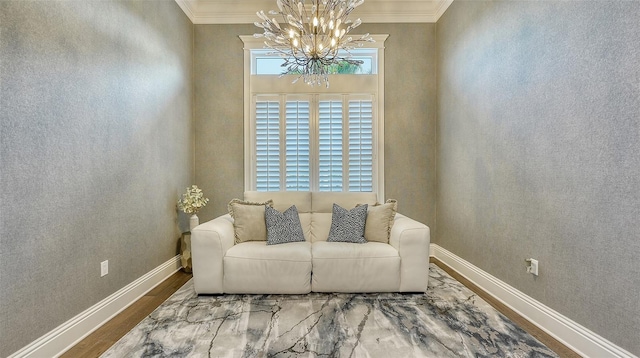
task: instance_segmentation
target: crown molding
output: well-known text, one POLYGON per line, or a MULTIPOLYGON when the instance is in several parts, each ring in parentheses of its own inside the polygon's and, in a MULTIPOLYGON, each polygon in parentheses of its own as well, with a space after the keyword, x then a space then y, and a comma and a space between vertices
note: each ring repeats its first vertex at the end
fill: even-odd
POLYGON ((191 6, 191 2, 187 0, 175 0, 178 5, 183 11, 186 15, 191 21, 193 23, 195 23, 194 19, 195 17, 194 12, 191 6))
MULTIPOLYGON (((454 0, 367 0, 365 4, 353 11, 353 17, 361 17, 365 23, 435 23, 454 0)), ((242 1, 216 0, 175 0, 180 7, 194 24, 251 24, 258 20, 255 13, 260 10, 267 11, 276 7, 275 0, 252 0, 242 1)))
POLYGON ((437 22, 439 19, 453 2, 455 0, 441 0, 439 3, 436 13, 436 17, 435 15, 436 20, 433 22, 437 22))

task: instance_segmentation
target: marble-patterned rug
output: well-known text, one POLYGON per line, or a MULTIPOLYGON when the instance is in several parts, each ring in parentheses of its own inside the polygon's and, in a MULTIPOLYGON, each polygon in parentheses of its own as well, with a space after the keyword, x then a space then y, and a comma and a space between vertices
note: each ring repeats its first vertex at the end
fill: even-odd
POLYGON ((305 295, 244 295, 196 296, 191 280, 101 356, 104 357, 361 357, 558 357, 555 353, 527 333, 437 266, 431 263, 428 291, 424 294, 329 294, 313 293, 305 295))

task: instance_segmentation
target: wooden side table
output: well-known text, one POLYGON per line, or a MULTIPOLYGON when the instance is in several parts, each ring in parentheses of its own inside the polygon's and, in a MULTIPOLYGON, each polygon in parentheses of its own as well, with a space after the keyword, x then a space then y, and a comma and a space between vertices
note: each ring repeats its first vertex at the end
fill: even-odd
POLYGON ((191 244, 191 232, 187 232, 182 234, 181 239, 180 249, 181 257, 181 261, 182 267, 184 272, 191 273, 192 271, 192 267, 191 244))

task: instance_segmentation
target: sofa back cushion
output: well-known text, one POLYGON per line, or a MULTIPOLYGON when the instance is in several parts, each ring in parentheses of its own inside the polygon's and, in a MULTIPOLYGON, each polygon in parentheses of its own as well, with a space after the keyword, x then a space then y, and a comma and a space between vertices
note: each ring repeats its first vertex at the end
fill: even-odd
POLYGON ((298 211, 303 232, 306 241, 312 241, 311 226, 311 192, 298 192, 294 191, 284 192, 269 192, 247 191, 244 193, 245 201, 264 202, 268 200, 273 200, 273 207, 278 211, 283 212, 293 205, 295 205, 298 211))
POLYGON ((311 242, 326 241, 328 237, 330 231, 332 220, 332 213, 311 213, 310 232, 311 242))
POLYGON ((367 192, 312 192, 311 195, 312 196, 311 200, 312 204, 311 211, 314 213, 332 213, 334 203, 348 210, 352 209, 358 204, 366 204, 373 205, 376 203, 377 197, 375 193, 367 192))
POLYGON ((377 201, 377 197, 375 193, 363 192, 298 192, 294 191, 284 192, 268 192, 246 191, 244 194, 245 200, 255 202, 264 202, 270 199, 273 200, 273 207, 282 212, 289 208, 291 205, 295 205, 299 213, 301 224, 306 241, 316 242, 317 241, 326 241, 331 227, 333 204, 337 204, 346 209, 352 209, 358 204, 367 204, 374 205, 377 201))
POLYGON ((311 192, 284 191, 272 192, 246 191, 244 194, 245 200, 256 202, 264 202, 270 199, 273 200, 273 208, 281 212, 283 212, 293 205, 295 205, 299 213, 307 213, 311 212, 311 207, 312 197, 311 192))
POLYGON ((326 241, 328 237, 331 228, 333 204, 335 203, 348 210, 352 209, 358 204, 375 204, 377 197, 375 193, 357 192, 311 192, 312 198, 311 237, 311 242, 322 241, 326 241))

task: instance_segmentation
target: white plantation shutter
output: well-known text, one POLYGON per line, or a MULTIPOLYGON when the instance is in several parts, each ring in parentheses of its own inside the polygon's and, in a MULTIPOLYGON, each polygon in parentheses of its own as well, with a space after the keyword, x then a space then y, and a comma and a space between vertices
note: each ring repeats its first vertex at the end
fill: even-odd
POLYGON ((279 123, 280 119, 279 102, 275 101, 267 101, 257 100, 256 106, 256 190, 261 191, 276 191, 280 190, 280 128, 279 123))
POLYGON ((255 190, 262 191, 348 191, 372 192, 377 189, 374 179, 376 168, 374 161, 376 147, 374 143, 375 135, 374 100, 372 95, 356 94, 337 95, 333 94, 281 94, 279 95, 257 95, 255 103, 255 190))
POLYGON ((348 106, 348 131, 349 135, 348 150, 348 175, 349 191, 356 191, 369 192, 373 191, 373 123, 372 100, 350 100, 348 106))
POLYGON ((310 104, 308 100, 305 101, 286 101, 286 117, 285 124, 286 128, 285 149, 285 169, 286 173, 285 184, 287 191, 310 191, 310 104))
POLYGON ((342 120, 343 114, 341 101, 327 100, 320 100, 318 109, 319 111, 318 122, 319 144, 318 161, 318 184, 319 191, 343 191, 343 124, 342 120))

